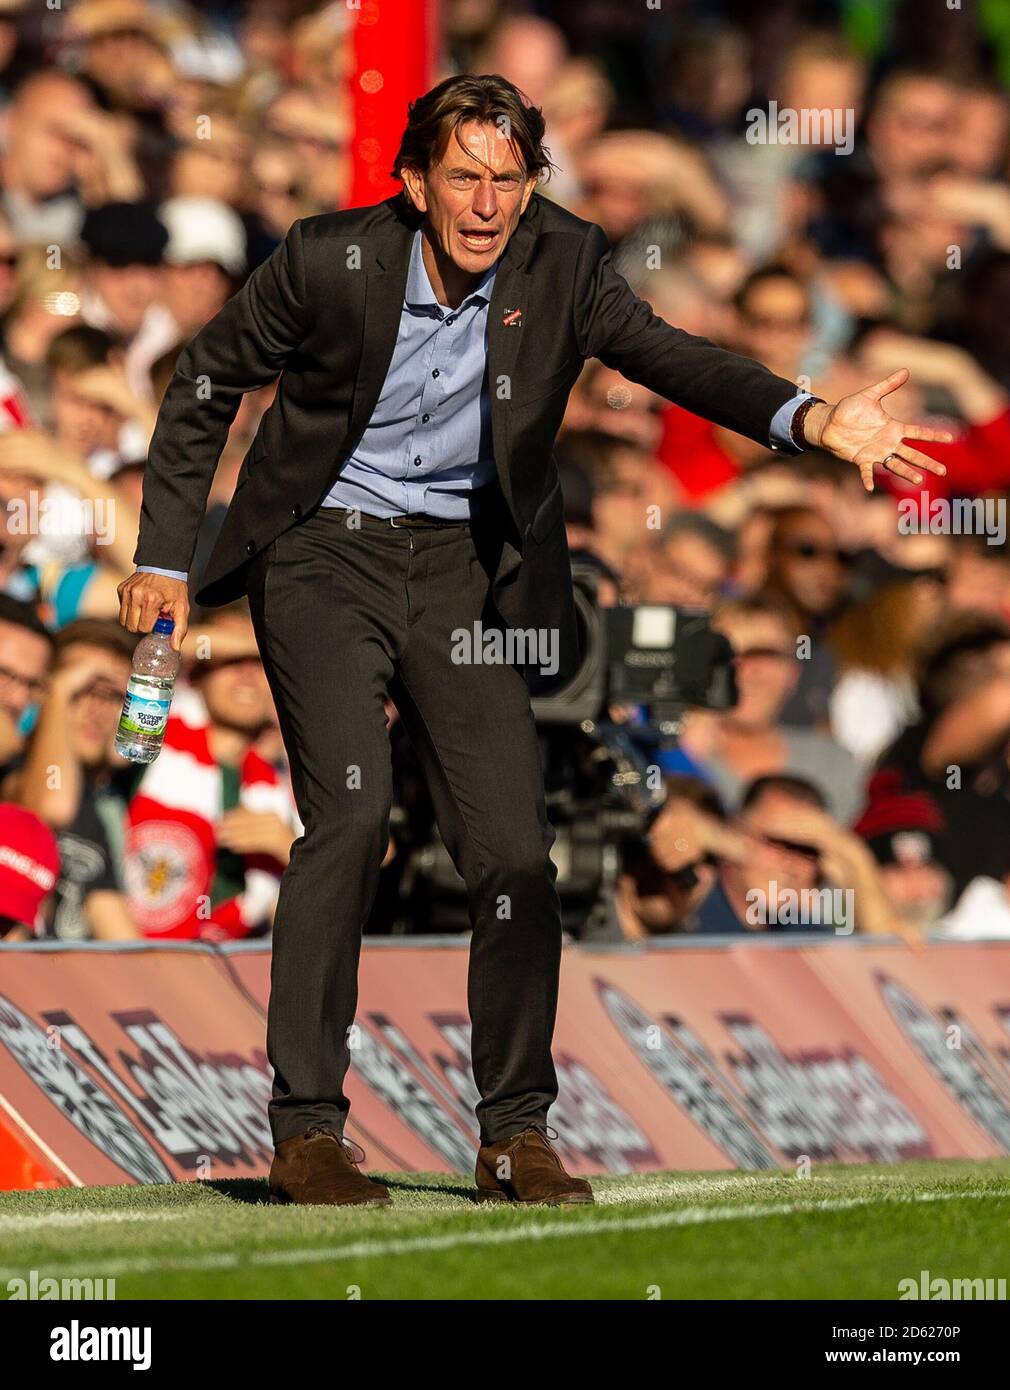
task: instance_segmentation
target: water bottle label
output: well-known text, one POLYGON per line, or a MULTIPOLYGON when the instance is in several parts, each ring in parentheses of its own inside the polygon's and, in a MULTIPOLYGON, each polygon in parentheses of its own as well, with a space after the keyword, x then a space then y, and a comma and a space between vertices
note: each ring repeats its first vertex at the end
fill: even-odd
POLYGON ((171 693, 156 686, 150 686, 132 677, 128 685, 119 724, 119 734, 160 736, 165 732, 171 701, 171 693))

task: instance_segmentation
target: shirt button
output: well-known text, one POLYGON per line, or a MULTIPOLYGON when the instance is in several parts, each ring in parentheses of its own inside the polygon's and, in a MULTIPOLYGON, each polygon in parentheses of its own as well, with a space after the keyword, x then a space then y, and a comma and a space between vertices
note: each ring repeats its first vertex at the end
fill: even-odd
POLYGON ((421 456, 416 456, 413 461, 415 465, 419 465, 423 462, 421 456))
POLYGON ((432 373, 432 377, 437 379, 440 375, 440 370, 436 368, 432 373))
POLYGON ((422 418, 422 423, 428 423, 430 419, 430 414, 425 414, 422 418))

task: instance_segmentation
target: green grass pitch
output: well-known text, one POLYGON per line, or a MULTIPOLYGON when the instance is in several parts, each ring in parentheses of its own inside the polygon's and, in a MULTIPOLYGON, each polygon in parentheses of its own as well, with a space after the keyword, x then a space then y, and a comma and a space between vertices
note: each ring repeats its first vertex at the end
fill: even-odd
POLYGON ((270 1206, 264 1182, 248 1180, 0 1194, 0 1299, 9 1297, 8 1280, 23 1278, 115 1278, 117 1299, 688 1299, 897 1299, 900 1279, 919 1279, 921 1270, 946 1278, 1010 1278, 1010 1160, 921 1162, 890 1166, 814 1166, 808 1178, 779 1173, 669 1173, 593 1179, 598 1201, 594 1208, 505 1208, 476 1206, 467 1179, 435 1174, 391 1175, 393 1207, 364 1210, 270 1206))

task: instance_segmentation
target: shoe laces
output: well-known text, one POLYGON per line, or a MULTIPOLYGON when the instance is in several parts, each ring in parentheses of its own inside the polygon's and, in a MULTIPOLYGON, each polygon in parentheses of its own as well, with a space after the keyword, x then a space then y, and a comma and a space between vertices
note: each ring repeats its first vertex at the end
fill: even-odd
POLYGON ((330 1125, 323 1123, 311 1125, 305 1132, 304 1137, 307 1141, 318 1136, 329 1137, 340 1143, 347 1153, 350 1160, 356 1167, 365 1161, 366 1155, 364 1149, 359 1145, 343 1136, 330 1125))
POLYGON ((523 1133, 523 1142, 525 1143, 528 1135, 532 1133, 539 1135, 548 1144, 559 1139, 559 1133, 548 1125, 535 1124, 528 1127, 523 1133))

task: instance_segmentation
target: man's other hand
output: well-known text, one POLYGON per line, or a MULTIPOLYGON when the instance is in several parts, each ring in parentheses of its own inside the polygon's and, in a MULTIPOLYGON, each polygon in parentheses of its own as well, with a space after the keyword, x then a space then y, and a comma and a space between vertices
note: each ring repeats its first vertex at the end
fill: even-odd
POLYGON ((831 405, 823 402, 813 405, 803 423, 803 432, 807 443, 855 464, 859 469, 865 491, 872 492, 874 467, 879 466, 916 486, 923 482, 922 471, 944 477, 947 467, 906 443, 910 440, 949 444, 954 438, 949 431, 905 423, 891 416, 883 406, 883 399, 903 386, 909 378, 909 370, 902 368, 880 381, 831 405))
POLYGON ((118 586, 117 592, 121 603, 119 621, 126 629, 133 632, 151 632, 159 615, 171 618, 175 625, 170 641, 173 649, 179 652, 187 631, 190 607, 188 586, 185 581, 147 572, 136 572, 118 586))

